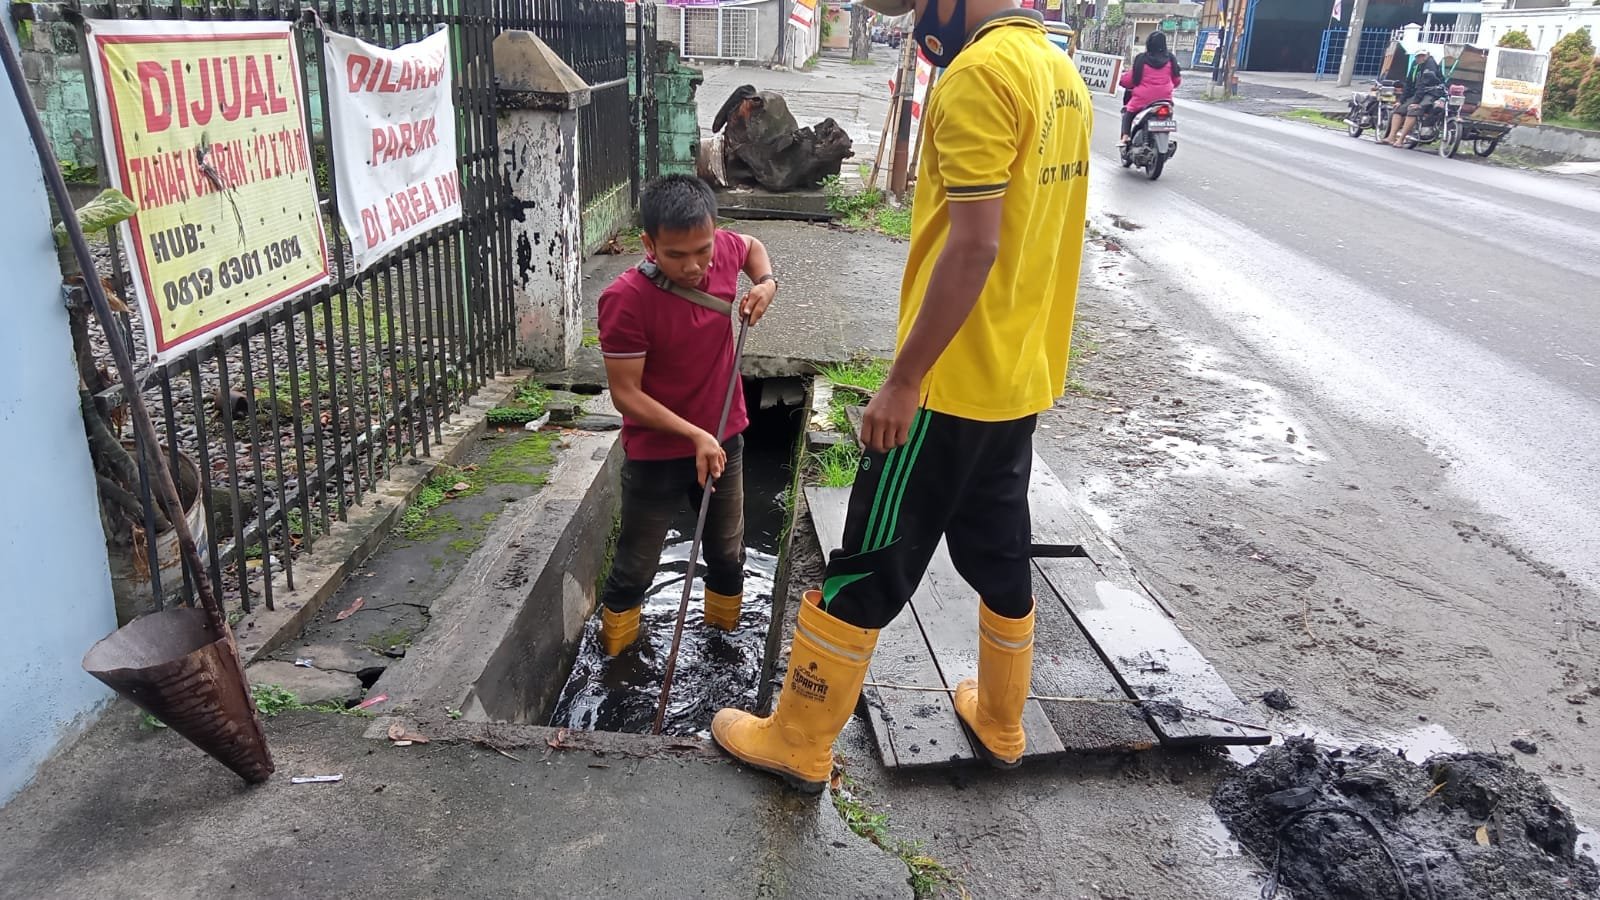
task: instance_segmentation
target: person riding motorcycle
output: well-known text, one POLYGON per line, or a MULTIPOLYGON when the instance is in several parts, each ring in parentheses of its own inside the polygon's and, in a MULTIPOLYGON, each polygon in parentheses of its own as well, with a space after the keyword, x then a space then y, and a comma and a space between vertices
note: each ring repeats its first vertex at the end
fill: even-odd
POLYGON ((1150 33, 1146 43, 1146 51, 1136 56, 1131 67, 1122 74, 1119 85, 1126 90, 1119 145, 1126 145, 1129 141, 1133 122, 1137 113, 1156 102, 1172 100, 1174 89, 1181 84, 1181 71, 1177 60, 1168 52, 1166 36, 1161 30, 1150 33))
POLYGON ((1396 105, 1385 141, 1394 147, 1403 147, 1405 139, 1416 127, 1417 120, 1428 106, 1444 94, 1445 80, 1439 65, 1426 48, 1420 48, 1414 56, 1414 68, 1407 80, 1405 99, 1396 105))

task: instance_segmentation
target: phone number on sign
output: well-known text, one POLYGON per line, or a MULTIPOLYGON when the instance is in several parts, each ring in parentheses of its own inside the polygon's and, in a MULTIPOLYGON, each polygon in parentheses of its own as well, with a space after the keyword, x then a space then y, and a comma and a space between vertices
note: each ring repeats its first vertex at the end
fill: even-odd
POLYGON ((260 249, 224 259, 213 267, 202 267, 180 277, 164 282, 161 286, 168 312, 210 297, 219 287, 225 290, 241 286, 266 273, 282 267, 302 257, 303 253, 298 236, 272 242, 260 249))

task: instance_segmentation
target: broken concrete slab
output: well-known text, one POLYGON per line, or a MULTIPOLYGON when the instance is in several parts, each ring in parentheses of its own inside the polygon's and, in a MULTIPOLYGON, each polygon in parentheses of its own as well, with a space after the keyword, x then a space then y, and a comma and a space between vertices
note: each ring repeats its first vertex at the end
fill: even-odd
POLYGON ((251 664, 245 672, 251 684, 274 684, 292 693, 300 702, 312 706, 332 704, 342 707, 360 699, 364 689, 359 679, 352 673, 299 666, 289 662, 270 660, 251 664))
POLYGON ((431 743, 401 748, 361 737, 369 722, 330 714, 288 713, 265 722, 279 770, 270 782, 251 788, 173 734, 140 732, 133 707, 121 703, 78 743, 43 768, 36 782, 0 811, 0 897, 115 897, 142 900, 176 897, 418 898, 490 896, 772 898, 911 898, 906 866, 847 831, 826 799, 802 795, 716 755, 705 742, 617 735, 582 750, 552 748, 553 730, 486 725, 476 732, 418 724, 431 743), (291 784, 292 775, 341 774, 338 783, 291 784), (510 759, 477 741, 504 747, 510 759))
POLYGON ((354 640, 339 641, 327 640, 293 646, 294 659, 310 659, 315 667, 324 671, 349 673, 353 675, 372 667, 387 665, 390 661, 370 648, 354 640))

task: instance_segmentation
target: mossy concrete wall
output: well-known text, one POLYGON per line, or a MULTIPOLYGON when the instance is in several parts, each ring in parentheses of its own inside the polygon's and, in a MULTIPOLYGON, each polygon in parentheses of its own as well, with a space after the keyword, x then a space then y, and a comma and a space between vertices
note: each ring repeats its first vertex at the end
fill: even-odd
POLYGON ((24 75, 35 106, 39 111, 50 143, 57 159, 82 167, 95 166, 99 160, 94 138, 94 124, 86 77, 87 62, 80 51, 77 30, 66 22, 24 22, 19 23, 18 31, 24 75))
POLYGON ((657 71, 654 80, 656 103, 655 125, 657 136, 659 174, 695 174, 700 132, 697 114, 696 95, 704 76, 699 69, 682 64, 677 46, 669 41, 658 42, 657 71))

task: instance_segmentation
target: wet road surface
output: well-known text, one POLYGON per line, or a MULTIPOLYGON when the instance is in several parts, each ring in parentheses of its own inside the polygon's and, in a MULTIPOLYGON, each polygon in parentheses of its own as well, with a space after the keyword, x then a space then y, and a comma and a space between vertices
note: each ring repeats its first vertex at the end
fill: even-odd
POLYGON ((1171 310, 1203 340, 1220 328, 1241 340, 1311 399, 1424 441, 1447 462, 1454 487, 1486 511, 1505 518, 1507 530, 1532 554, 1594 587, 1600 585, 1600 541, 1588 524, 1600 517, 1600 457, 1593 444, 1600 427, 1600 179, 1516 170, 1419 151, 1400 151, 1306 124, 1253 116, 1201 100, 1180 101, 1180 150, 1158 183, 1118 166, 1115 153, 1117 122, 1111 98, 1098 97, 1091 202, 1096 225, 1153 267, 1173 303, 1195 304, 1191 311, 1171 310), (1132 230, 1116 226, 1108 215, 1124 216, 1132 230))

